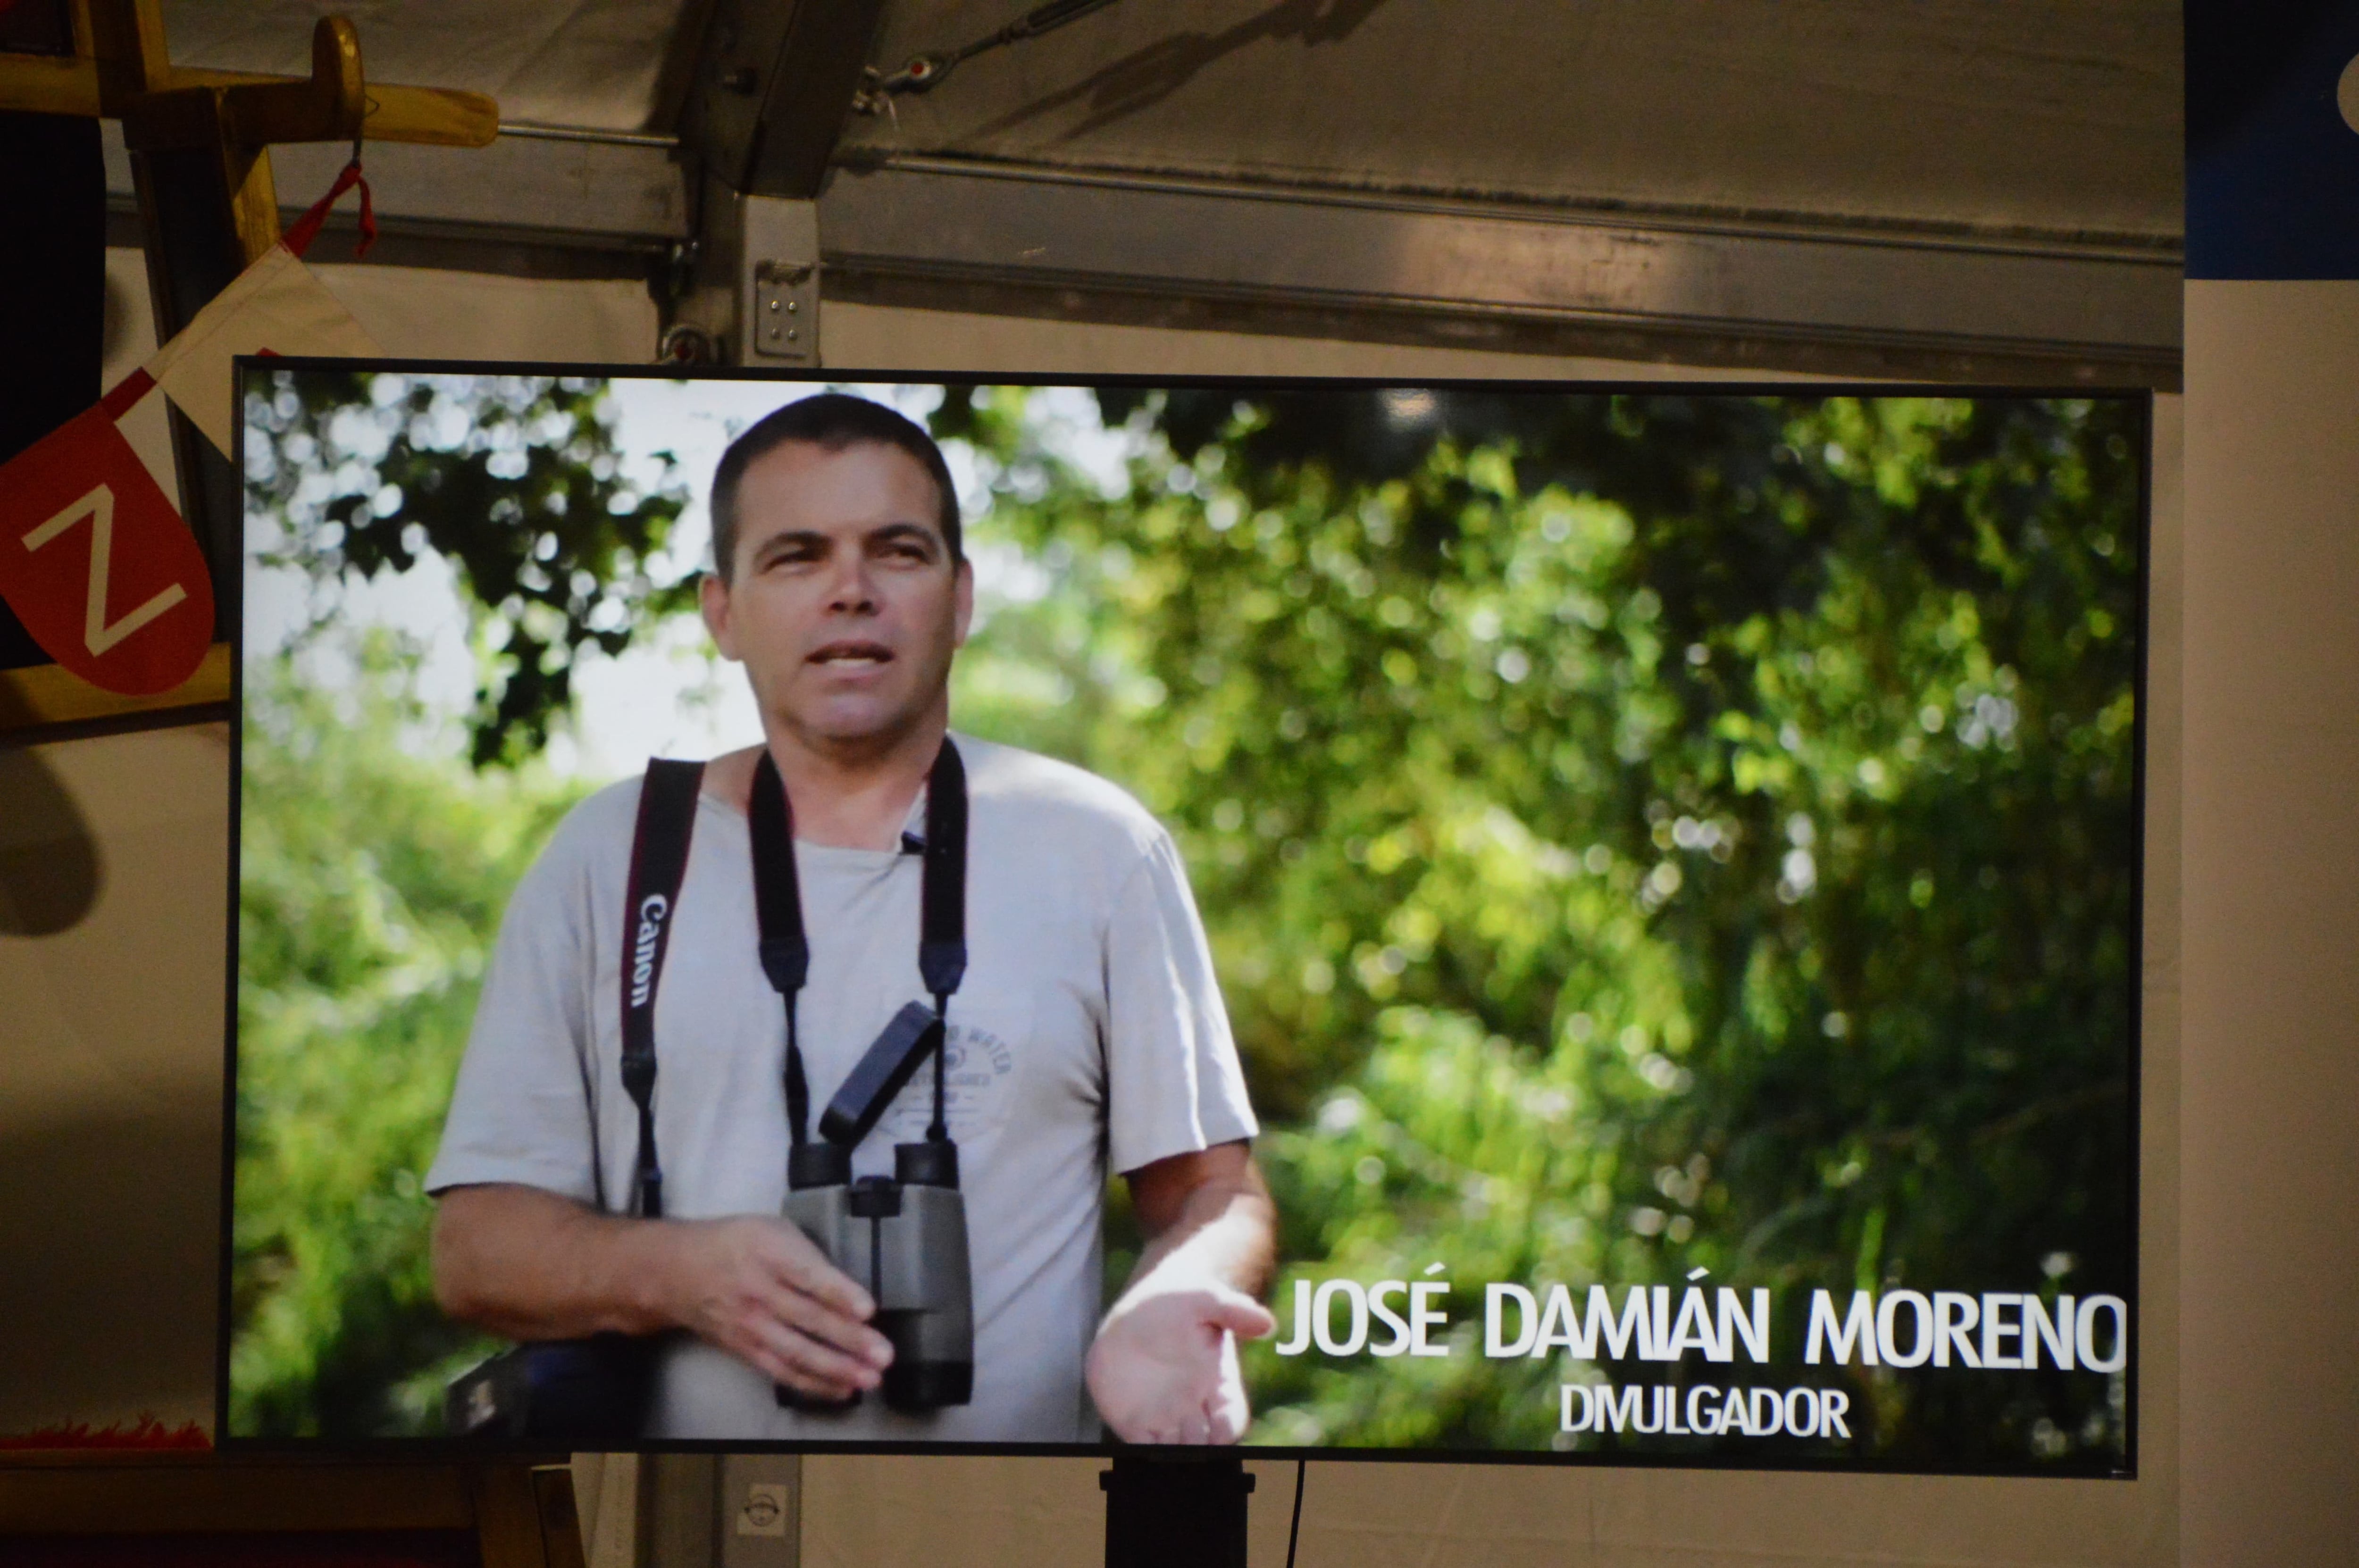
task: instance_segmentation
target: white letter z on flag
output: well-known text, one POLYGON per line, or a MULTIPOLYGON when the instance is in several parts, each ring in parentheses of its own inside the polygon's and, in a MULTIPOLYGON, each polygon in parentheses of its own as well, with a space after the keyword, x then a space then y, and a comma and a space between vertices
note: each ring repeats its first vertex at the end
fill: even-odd
POLYGON ((92 655, 99 656, 186 598, 185 589, 176 581, 120 619, 110 623, 106 618, 114 501, 112 490, 103 482, 22 537, 27 552, 39 549, 87 515, 92 520, 84 631, 84 643, 92 655))

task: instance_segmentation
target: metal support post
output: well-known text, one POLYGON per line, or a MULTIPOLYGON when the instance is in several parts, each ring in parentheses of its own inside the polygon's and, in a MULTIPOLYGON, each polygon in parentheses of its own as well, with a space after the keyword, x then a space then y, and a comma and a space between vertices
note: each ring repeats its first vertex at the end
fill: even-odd
POLYGON ((639 1470, 641 1491, 636 1519, 639 1535, 637 1560, 642 1568, 716 1568, 722 1458, 708 1454, 654 1454, 642 1456, 639 1470))
POLYGON ((1200 1458, 1154 1458, 1118 1453, 1099 1479, 1106 1497, 1105 1568, 1246 1568, 1248 1499, 1256 1482, 1234 1454, 1217 1454, 1200 1458))
POLYGON ((796 1568, 799 1562, 801 1459, 796 1454, 661 1454, 642 1456, 638 1471, 642 1489, 637 1513, 639 1541, 636 1560, 641 1568, 796 1568))
POLYGON ((812 368, 821 363, 820 329, 821 274, 817 201, 740 194, 716 183, 708 187, 694 283, 679 302, 666 340, 666 357, 690 362, 706 359, 745 367, 812 368))

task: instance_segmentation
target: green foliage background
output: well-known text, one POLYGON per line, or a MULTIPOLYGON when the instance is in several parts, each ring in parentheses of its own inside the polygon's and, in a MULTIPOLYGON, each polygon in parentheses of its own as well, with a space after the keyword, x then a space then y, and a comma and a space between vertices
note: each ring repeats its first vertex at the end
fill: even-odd
MULTIPOLYGON (((1483 1281, 1764 1286, 1777 1293, 1777 1363, 1752 1380, 1841 1382, 1854 1392, 1857 1456, 1935 1467, 2113 1468, 2125 1452, 2120 1378, 1799 1367, 1808 1292, 1888 1287, 2132 1293, 2130 1076, 2136 856, 2135 713, 2142 405, 2129 401, 1521 395, 1460 387, 1329 394, 1101 390, 1093 412, 1131 439, 1126 479, 1110 486, 1067 460, 1070 406, 1019 388, 956 388, 931 417, 938 437, 971 448, 991 503, 969 533, 1025 589, 992 609, 956 676, 960 727, 1070 758, 1123 782, 1173 827, 1188 858, 1267 1132, 1259 1148, 1284 1215, 1282 1303, 1297 1280, 1411 1278, 1445 1262, 1462 1343, 1447 1359, 1335 1362, 1248 1350, 1262 1443, 1548 1447, 1564 1377, 1729 1382, 1731 1368, 1487 1361, 1473 1340, 1483 1281)), ((620 646, 686 598, 649 568, 680 510, 677 487, 633 492, 616 467, 596 384, 434 383, 307 374, 248 406, 252 511, 324 589, 426 547, 451 556, 478 600, 484 690, 463 738, 404 706, 398 651, 361 649, 333 697, 286 677, 251 683, 246 726, 234 1431, 362 1434, 425 1427, 442 1376, 479 1349, 431 1312, 418 1189, 504 894, 572 795, 527 762, 562 712, 575 649, 620 646), (510 485, 505 526, 486 529, 483 485, 510 485)))

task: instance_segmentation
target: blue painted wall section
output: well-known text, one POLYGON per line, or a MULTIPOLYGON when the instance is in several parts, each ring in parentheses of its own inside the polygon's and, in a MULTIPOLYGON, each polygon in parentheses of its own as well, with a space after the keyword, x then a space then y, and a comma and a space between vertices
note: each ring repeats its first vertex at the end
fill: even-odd
POLYGON ((2211 279, 2359 279, 2359 0, 2187 0, 2187 269, 2189 277, 2211 279))

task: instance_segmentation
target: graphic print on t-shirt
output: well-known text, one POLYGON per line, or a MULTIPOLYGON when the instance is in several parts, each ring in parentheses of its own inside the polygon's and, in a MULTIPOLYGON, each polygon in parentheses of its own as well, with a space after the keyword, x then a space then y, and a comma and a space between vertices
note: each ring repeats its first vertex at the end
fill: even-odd
MULTIPOLYGON (((955 996, 950 1005, 949 1047, 945 1071, 945 1098, 948 1121, 952 1141, 964 1144, 978 1142, 1005 1121, 1016 1062, 1015 1044, 1027 1032, 1016 1008, 1004 1003, 964 1007, 955 996)), ((897 1097, 878 1124, 875 1136, 881 1142, 896 1143, 923 1140, 932 1117, 932 1065, 929 1058, 897 1097)))

